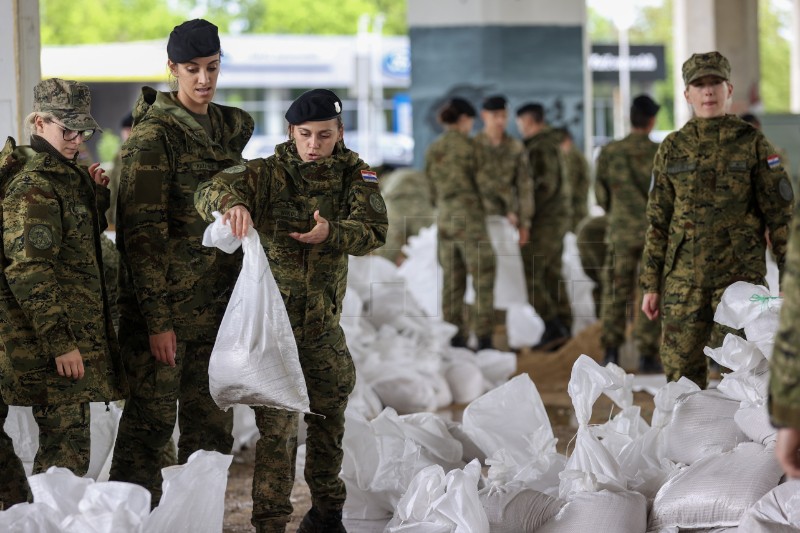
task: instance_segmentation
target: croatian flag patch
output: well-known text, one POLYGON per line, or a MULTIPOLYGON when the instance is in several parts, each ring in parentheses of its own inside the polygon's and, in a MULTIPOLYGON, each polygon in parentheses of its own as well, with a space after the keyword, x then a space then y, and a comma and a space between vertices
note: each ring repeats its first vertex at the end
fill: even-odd
POLYGON ((775 154, 768 156, 767 161, 769 168, 773 168, 781 164, 780 157, 776 154, 775 154))
POLYGON ((378 183, 378 178, 376 172, 368 170, 361 170, 361 175, 363 180, 368 182, 377 183, 378 183))

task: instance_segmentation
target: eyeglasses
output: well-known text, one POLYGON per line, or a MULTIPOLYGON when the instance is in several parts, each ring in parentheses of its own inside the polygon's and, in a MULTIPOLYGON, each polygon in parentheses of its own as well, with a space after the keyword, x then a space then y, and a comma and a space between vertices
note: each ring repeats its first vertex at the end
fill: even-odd
POLYGON ((50 122, 54 124, 62 130, 62 136, 63 140, 68 141, 72 141, 78 138, 78 136, 81 136, 83 141, 87 141, 95 134, 95 129, 91 129, 83 130, 78 131, 69 129, 62 125, 56 122, 51 120, 50 122))

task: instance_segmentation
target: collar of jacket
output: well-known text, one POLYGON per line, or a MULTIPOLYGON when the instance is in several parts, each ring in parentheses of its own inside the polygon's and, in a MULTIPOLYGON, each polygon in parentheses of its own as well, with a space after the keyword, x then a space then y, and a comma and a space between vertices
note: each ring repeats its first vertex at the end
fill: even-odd
POLYGON ((46 140, 38 135, 34 134, 31 135, 30 144, 31 148, 37 152, 41 153, 45 153, 56 158, 58 161, 65 162, 75 163, 77 159, 77 155, 72 159, 68 159, 62 154, 46 140))

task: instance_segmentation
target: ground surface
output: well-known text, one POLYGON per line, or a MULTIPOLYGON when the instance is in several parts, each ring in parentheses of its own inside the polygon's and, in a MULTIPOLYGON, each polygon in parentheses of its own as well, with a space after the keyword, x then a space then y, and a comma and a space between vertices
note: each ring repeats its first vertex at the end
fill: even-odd
MULTIPOLYGON (((518 358, 518 373, 528 373, 536 385, 548 412, 554 433, 558 440, 558 452, 566 453, 572 449, 571 441, 577 430, 574 413, 570 399, 566 391, 573 363, 583 353, 598 361, 602 360, 599 338, 599 323, 585 329, 557 352, 548 353, 533 351, 522 351, 518 358)), ((247 533, 255 531, 250 522, 252 503, 250 493, 252 481, 254 450, 245 450, 234 458, 230 471, 226 499, 224 533, 247 533)), ((310 506, 310 499, 306 483, 296 482, 292 496, 295 513, 286 532, 294 532, 303 516, 310 506)), ((614 412, 612 402, 603 396, 596 403, 593 410, 592 423, 605 422, 614 412)), ((653 397, 646 393, 635 393, 634 402, 642 407, 642 417, 647 421, 651 420, 653 409, 653 397)), ((632 355, 623 350, 622 363, 630 373, 635 366, 632 355)), ((457 418, 465 406, 454 406, 451 409, 457 418)))

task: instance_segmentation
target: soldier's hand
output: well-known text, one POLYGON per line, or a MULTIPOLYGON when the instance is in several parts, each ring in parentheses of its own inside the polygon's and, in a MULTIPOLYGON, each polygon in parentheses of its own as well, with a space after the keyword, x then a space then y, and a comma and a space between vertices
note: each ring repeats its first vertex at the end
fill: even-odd
POLYGON ((520 227, 519 226, 519 220, 516 214, 512 212, 511 212, 506 215, 508 221, 516 228, 520 227))
POLYGON ((248 210, 243 205, 236 205, 225 212, 222 217, 223 224, 229 224, 232 232, 234 236, 240 239, 246 235, 249 229, 253 224, 251 216, 248 210))
POLYGON ((58 375, 78 380, 84 377, 84 373, 85 371, 82 357, 78 349, 76 349, 59 356, 55 358, 58 375))
POLYGON ((800 430, 793 428, 782 428, 778 430, 777 439, 775 450, 776 457, 786 475, 791 478, 800 478, 800 430))
POLYGON ((301 242, 312 244, 318 244, 324 242, 328 237, 330 233, 330 227, 328 221, 320 215, 318 210, 314 212, 314 217, 317 223, 313 229, 309 232, 301 234, 297 232, 289 233, 289 236, 301 242))
POLYGON ((88 170, 90 175, 96 184, 105 187, 107 186, 110 180, 105 174, 105 170, 100 167, 100 162, 94 163, 88 167, 88 170))
POLYGON ((659 316, 659 299, 660 297, 658 293, 647 293, 643 295, 642 310, 645 314, 650 320, 656 320, 659 316))
POLYGON ((524 245, 528 243, 529 241, 530 236, 529 229, 526 227, 520 227, 519 230, 519 245, 524 245))
POLYGON ((177 344, 175 332, 171 330, 164 332, 149 336, 150 349, 153 356, 160 362, 168 365, 172 367, 176 367, 176 358, 177 344))

